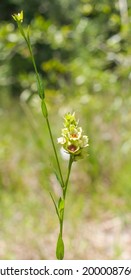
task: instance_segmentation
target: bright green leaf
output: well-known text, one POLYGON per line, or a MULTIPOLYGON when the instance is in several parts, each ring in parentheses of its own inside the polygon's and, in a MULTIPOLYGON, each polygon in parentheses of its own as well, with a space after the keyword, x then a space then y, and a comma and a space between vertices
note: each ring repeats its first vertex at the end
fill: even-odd
POLYGON ((61 198, 61 196, 58 203, 58 207, 59 211, 63 210, 64 208, 64 199, 61 198))

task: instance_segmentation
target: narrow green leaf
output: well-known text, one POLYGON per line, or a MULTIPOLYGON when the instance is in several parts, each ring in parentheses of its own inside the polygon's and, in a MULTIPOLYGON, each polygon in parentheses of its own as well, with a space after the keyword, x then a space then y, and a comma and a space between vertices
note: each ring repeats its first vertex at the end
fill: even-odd
POLYGON ((64 210, 64 207, 65 203, 63 198, 62 200, 61 196, 58 202, 58 210, 60 219, 62 222, 64 210))
POLYGON ((59 219, 59 214, 57 206, 52 194, 51 193, 50 191, 50 195, 52 200, 55 207, 56 212, 59 219))
POLYGON ((29 45, 30 43, 30 26, 28 24, 27 33, 27 38, 29 45))
POLYGON ((58 203, 58 207, 59 211, 63 210, 64 208, 64 203, 65 205, 64 200, 63 198, 62 200, 61 196, 58 203))
POLYGON ((45 98, 44 87, 42 80, 40 78, 38 72, 37 74, 37 83, 38 93, 41 99, 44 99, 45 98))
POLYGON ((44 99, 42 99, 41 104, 41 106, 42 112, 45 118, 47 118, 48 114, 47 108, 45 103, 44 99))
POLYGON ((58 260, 62 260, 64 257, 64 244, 61 234, 59 234, 59 235, 56 248, 56 256, 58 260))
POLYGON ((56 178, 62 188, 62 183, 60 177, 55 169, 54 171, 56 178))
POLYGON ((18 22, 17 20, 17 24, 22 36, 23 36, 23 37, 26 41, 26 38, 23 27, 22 26, 21 22, 18 22))

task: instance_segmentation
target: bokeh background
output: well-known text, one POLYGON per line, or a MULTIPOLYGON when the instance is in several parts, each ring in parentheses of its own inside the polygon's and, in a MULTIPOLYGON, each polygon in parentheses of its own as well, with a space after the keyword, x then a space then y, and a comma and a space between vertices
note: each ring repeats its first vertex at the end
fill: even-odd
POLYGON ((62 126, 64 113, 75 111, 85 132, 89 137, 88 157, 74 164, 73 166, 67 198, 64 228, 65 252, 65 259, 131 259, 131 86, 131 2, 127 0, 63 0, 35 0, 31 1, 17 0, 2 0, 0 4, 0 138, 0 259, 55 259, 55 249, 58 230, 58 222, 54 208, 48 192, 52 190, 57 200, 60 190, 54 172, 56 166, 45 122, 42 116, 33 68, 28 50, 11 16, 11 15, 24 9, 24 24, 25 30, 30 23, 30 35, 37 66, 45 85, 46 100, 53 133, 63 170, 66 171, 67 161, 62 159, 57 142, 62 126))

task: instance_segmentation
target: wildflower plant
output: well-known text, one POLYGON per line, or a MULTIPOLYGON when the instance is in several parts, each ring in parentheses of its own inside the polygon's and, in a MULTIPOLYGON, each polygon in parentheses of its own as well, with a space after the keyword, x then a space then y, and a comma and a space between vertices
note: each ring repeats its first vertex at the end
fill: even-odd
POLYGON ((48 111, 45 100, 45 96, 43 83, 37 69, 35 59, 33 54, 30 40, 30 36, 29 27, 27 28, 26 33, 22 25, 23 20, 24 16, 22 10, 20 13, 12 15, 13 19, 16 21, 19 30, 26 43, 29 50, 32 62, 36 76, 37 88, 39 96, 41 100, 41 109, 47 125, 51 142, 52 145, 57 166, 57 171, 56 175, 62 190, 62 194, 60 198, 59 198, 57 202, 51 192, 50 193, 51 198, 55 207, 56 213, 58 217, 59 223, 59 233, 57 242, 56 247, 56 255, 57 259, 62 260, 64 257, 64 253, 63 230, 64 215, 65 207, 65 203, 67 191, 71 169, 73 162, 83 158, 88 153, 85 149, 88 145, 88 136, 83 134, 82 126, 79 126, 79 121, 76 120, 75 113, 69 113, 65 114, 63 127, 61 131, 61 136, 57 140, 58 144, 60 144, 66 154, 67 153, 69 156, 69 161, 68 163, 66 179, 64 178, 63 174, 59 160, 52 132, 48 115, 48 111))

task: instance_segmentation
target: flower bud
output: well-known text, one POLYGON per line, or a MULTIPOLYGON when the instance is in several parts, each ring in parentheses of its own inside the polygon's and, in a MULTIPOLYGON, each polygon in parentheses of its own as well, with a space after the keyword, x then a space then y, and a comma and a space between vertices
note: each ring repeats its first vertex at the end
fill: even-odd
POLYGON ((13 19, 18 22, 23 22, 23 11, 20 12, 20 13, 12 15, 13 19))

